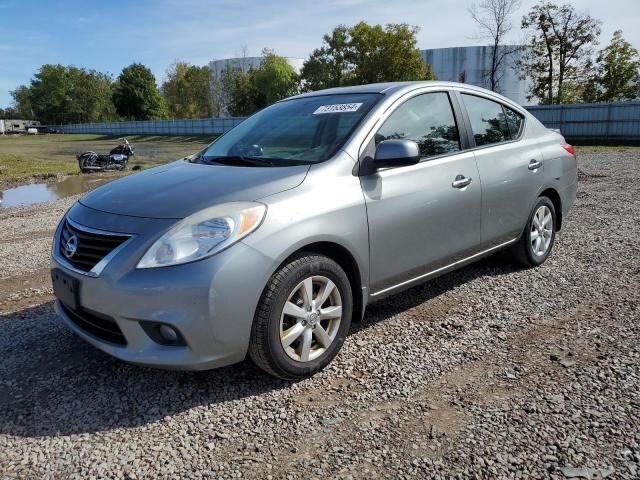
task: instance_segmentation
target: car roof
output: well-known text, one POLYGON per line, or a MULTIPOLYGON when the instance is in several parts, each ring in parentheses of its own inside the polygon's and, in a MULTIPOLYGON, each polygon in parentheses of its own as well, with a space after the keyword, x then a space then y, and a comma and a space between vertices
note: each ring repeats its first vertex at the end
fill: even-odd
POLYGON ((392 82, 376 83, 332 88, 314 91, 298 95, 291 98, 337 94, 362 93, 384 93, 388 94, 397 92, 403 90, 410 90, 419 87, 458 87, 463 87, 475 90, 484 91, 488 90, 472 85, 454 82, 442 81, 434 80, 436 81, 412 81, 392 82))
POLYGON ((290 97, 280 101, 285 101, 291 99, 330 95, 341 94, 359 94, 368 93, 389 95, 399 93, 399 94, 422 87, 463 88, 467 90, 490 95, 510 104, 517 105, 511 100, 501 95, 486 89, 465 83, 433 80, 435 81, 410 81, 377 83, 333 88, 314 91, 290 97))

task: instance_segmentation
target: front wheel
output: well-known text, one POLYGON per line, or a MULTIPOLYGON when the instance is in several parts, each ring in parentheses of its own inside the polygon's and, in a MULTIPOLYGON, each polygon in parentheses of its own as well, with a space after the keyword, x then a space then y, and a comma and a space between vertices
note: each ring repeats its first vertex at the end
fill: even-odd
POLYGON ((350 283, 343 269, 334 261, 324 256, 313 254, 304 254, 293 258, 273 275, 264 290, 255 314, 249 350, 249 356, 256 365, 271 375, 287 380, 297 380, 310 376, 324 368, 338 353, 350 328, 353 304, 350 283))
POLYGON ((554 244, 556 228, 556 212, 553 202, 548 198, 543 196, 538 199, 531 213, 524 231, 520 240, 513 248, 513 253, 516 260, 520 263, 527 267, 533 267, 538 266, 545 262, 550 254, 554 244))

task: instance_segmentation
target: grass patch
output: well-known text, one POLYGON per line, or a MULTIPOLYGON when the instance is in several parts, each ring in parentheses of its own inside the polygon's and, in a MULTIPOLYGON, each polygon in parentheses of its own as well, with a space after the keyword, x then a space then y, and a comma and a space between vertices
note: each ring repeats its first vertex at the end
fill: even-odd
MULTIPOLYGON (((118 137, 84 134, 72 134, 58 135, 52 134, 30 136, 0 135, 0 183, 18 183, 47 175, 80 173, 75 155, 83 151, 92 150, 101 153, 108 153, 112 148, 120 143, 118 137)), ((181 158, 199 151, 212 141, 212 137, 191 136, 187 137, 152 136, 127 136, 127 140, 136 146, 136 155, 129 161, 130 169, 137 165, 143 168, 158 165, 181 158)))
POLYGON ((58 161, 43 161, 15 154, 10 154, 0 153, 0 180, 16 180, 29 177, 38 176, 45 176, 51 174, 65 174, 78 173, 77 163, 58 161))

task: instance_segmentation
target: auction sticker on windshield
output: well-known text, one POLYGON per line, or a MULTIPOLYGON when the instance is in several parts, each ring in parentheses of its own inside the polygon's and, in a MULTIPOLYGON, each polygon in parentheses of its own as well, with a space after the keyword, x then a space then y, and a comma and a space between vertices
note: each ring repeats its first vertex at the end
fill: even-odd
POLYGON ((341 104, 323 105, 317 108, 313 113, 314 115, 317 114, 340 113, 353 112, 357 111, 362 105, 362 103, 344 103, 346 104, 341 104))

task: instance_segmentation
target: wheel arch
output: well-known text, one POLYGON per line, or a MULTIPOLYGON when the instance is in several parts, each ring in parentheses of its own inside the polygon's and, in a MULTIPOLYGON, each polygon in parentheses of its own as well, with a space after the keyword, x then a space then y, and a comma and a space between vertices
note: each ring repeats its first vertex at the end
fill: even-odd
POLYGON ((549 198, 553 204, 556 214, 556 231, 560 231, 562 224, 562 205, 561 198, 557 190, 553 188, 546 188, 539 194, 539 198, 543 196, 549 198))
POLYGON ((336 262, 346 273, 351 285, 353 300, 353 308, 352 321, 358 322, 363 318, 365 305, 362 291, 363 285, 362 275, 358 264, 353 254, 344 246, 334 242, 328 241, 317 241, 299 247, 288 255, 284 261, 279 265, 276 271, 288 262, 290 258, 303 252, 317 254, 325 256, 336 262))

